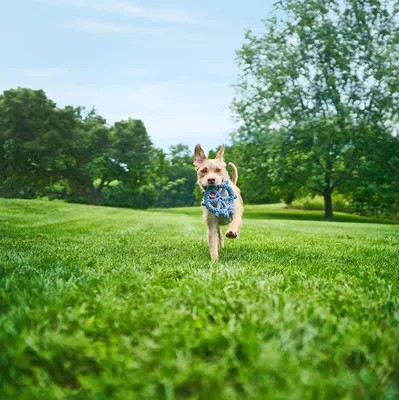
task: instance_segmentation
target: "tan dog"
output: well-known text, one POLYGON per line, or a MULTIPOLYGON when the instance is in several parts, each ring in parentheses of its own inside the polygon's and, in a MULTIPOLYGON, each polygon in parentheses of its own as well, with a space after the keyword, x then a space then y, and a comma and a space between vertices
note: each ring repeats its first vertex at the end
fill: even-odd
MULTIPOLYGON (((222 184, 224 180, 228 180, 238 198, 234 202, 234 213, 226 233, 226 237, 233 239, 238 237, 242 224, 242 217, 244 209, 240 191, 236 185, 238 177, 237 168, 233 163, 228 163, 232 170, 232 179, 230 180, 229 175, 226 169, 226 164, 223 159, 224 149, 223 144, 215 159, 208 159, 205 154, 200 144, 195 147, 194 158, 194 164, 198 177, 198 183, 203 192, 210 186, 222 184)), ((224 248, 224 239, 221 232, 220 225, 224 224, 223 218, 218 218, 205 207, 203 213, 204 220, 208 230, 207 234, 209 247, 212 260, 218 260, 218 247, 224 248)))

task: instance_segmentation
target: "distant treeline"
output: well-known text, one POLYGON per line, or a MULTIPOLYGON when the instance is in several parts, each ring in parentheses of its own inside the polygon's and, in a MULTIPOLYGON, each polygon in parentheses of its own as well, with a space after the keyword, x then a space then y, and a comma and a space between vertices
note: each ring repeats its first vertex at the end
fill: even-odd
MULTIPOLYGON (((58 108, 54 102, 48 99, 44 91, 24 88, 19 88, 6 91, 0 95, 0 197, 33 199, 45 197, 95 205, 137 208, 192 206, 200 202, 201 194, 196 185, 196 175, 194 170, 192 149, 182 144, 171 146, 168 153, 154 146, 142 121, 130 119, 108 125, 105 119, 95 111, 77 107, 58 108)), ((254 143, 236 137, 225 153, 226 160, 235 162, 239 166, 240 178, 239 182, 245 201, 253 203, 270 203, 282 200, 289 204, 308 193, 295 183, 279 182, 274 179, 274 171, 269 159, 274 148, 267 141, 254 143)), ((375 148, 368 159, 363 156, 351 179, 339 188, 340 202, 347 201, 347 210, 365 214, 395 216, 398 204, 397 190, 398 182, 384 180, 385 162, 391 162, 398 149, 396 141, 390 146, 388 141, 380 151, 375 148), (380 179, 384 186, 379 185, 380 179)), ((390 135, 388 140, 398 140, 390 135)))
POLYGON ((139 208, 158 207, 172 207, 193 205, 196 201, 194 190, 196 178, 192 165, 192 151, 186 146, 180 145, 172 146, 167 153, 153 146, 152 142, 142 121, 131 119, 108 125, 105 119, 94 110, 68 106, 64 108, 58 108, 55 103, 48 98, 43 90, 20 88, 6 91, 0 96, 0 196, 31 199, 41 197, 98 205, 139 208))

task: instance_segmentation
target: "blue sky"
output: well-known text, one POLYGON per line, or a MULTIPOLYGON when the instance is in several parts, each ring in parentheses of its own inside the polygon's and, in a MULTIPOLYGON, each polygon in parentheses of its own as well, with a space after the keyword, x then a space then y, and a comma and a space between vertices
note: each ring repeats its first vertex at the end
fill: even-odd
POLYGON ((234 125, 229 108, 234 92, 231 86, 237 81, 237 71, 234 60, 236 50, 242 45, 245 29, 250 28, 259 32, 262 28, 261 20, 272 10, 272 1, 260 0, 203 0, 199 1, 187 0, 15 0, 2 2, 0 16, 0 44, 2 61, 0 65, 0 91, 19 86, 44 89, 49 97, 60 106, 70 104, 96 108, 110 123, 131 117, 143 120, 155 145, 166 149, 172 144, 183 143, 192 146, 199 142, 208 149, 216 147, 226 140, 234 125))

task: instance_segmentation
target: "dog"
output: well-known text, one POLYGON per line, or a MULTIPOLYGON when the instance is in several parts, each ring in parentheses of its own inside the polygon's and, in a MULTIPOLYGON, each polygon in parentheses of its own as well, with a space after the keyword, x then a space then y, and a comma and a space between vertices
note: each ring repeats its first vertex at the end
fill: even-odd
MULTIPOLYGON (((215 159, 208 159, 200 144, 197 144, 194 151, 194 164, 198 177, 198 184, 202 191, 205 191, 209 186, 220 185, 227 179, 234 192, 237 197, 234 201, 233 209, 234 213, 225 235, 228 238, 233 239, 238 238, 242 225, 242 218, 244 210, 243 203, 239 188, 237 187, 238 173, 236 166, 230 162, 229 165, 232 170, 232 179, 230 179, 223 157, 224 155, 224 145, 222 145, 215 159)), ((218 247, 224 248, 224 238, 221 232, 220 226, 224 224, 224 219, 217 217, 205 207, 203 207, 203 215, 205 224, 207 228, 207 237, 210 250, 211 260, 218 261, 218 247)))

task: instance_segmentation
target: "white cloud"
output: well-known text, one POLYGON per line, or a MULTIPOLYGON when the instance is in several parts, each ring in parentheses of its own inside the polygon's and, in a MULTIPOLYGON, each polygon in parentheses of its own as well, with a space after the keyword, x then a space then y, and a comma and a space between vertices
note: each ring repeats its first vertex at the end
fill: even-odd
POLYGON ((186 12, 177 10, 157 10, 139 6, 129 1, 115 0, 38 0, 42 3, 50 5, 61 6, 99 13, 114 14, 137 18, 153 21, 171 22, 190 23, 196 22, 192 15, 186 12))
POLYGON ((141 35, 155 34, 159 35, 165 32, 164 30, 155 28, 136 27, 131 25, 124 24, 103 22, 96 19, 77 19, 68 24, 69 27, 74 30, 92 33, 102 33, 106 34, 110 33, 123 34, 143 34, 141 35))
POLYGON ((66 24, 66 28, 76 31, 90 34, 119 35, 129 39, 133 38, 136 40, 144 42, 149 47, 155 47, 159 49, 177 49, 181 50, 184 46, 196 46, 198 49, 205 46, 208 50, 212 46, 218 45, 214 42, 202 32, 193 32, 185 30, 177 29, 173 27, 145 26, 139 26, 132 24, 107 22, 94 18, 88 19, 76 19, 66 24))

